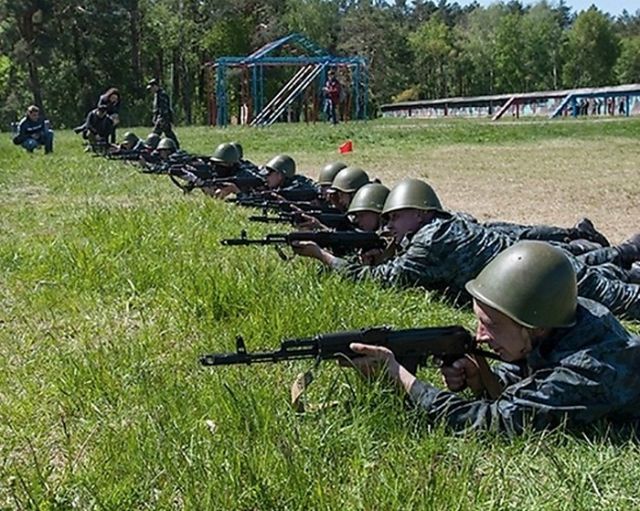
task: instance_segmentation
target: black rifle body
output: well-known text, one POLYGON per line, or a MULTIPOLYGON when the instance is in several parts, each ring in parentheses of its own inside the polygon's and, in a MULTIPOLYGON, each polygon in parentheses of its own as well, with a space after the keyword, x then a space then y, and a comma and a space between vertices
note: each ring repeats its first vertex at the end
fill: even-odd
POLYGON ((364 251, 386 247, 386 241, 374 232, 356 231, 302 231, 287 233, 279 233, 269 234, 262 238, 254 239, 248 238, 245 231, 242 231, 240 238, 224 239, 220 242, 226 246, 267 245, 290 245, 295 242, 300 241, 308 241, 317 243, 321 247, 330 249, 336 253, 345 253, 360 249, 364 251))
POLYGON ((341 212, 334 207, 325 203, 312 201, 293 201, 270 199, 259 194, 253 194, 246 197, 227 199, 227 202, 234 203, 241 206, 258 208, 264 211, 268 210, 278 212, 315 211, 319 211, 323 213, 327 213, 340 214, 341 212))
POLYGON ((293 212, 280 212, 277 216, 261 215, 254 215, 249 217, 250 221, 275 224, 284 224, 299 225, 308 219, 304 217, 313 217, 328 228, 335 229, 341 231, 349 231, 354 230, 354 226, 349 220, 347 216, 339 213, 326 213, 319 211, 293 212))
POLYGON ((428 358, 432 357, 440 360, 445 364, 449 364, 468 353, 487 355, 485 351, 477 350, 474 337, 462 326, 447 326, 394 330, 387 327, 377 327, 351 331, 320 334, 312 337, 283 340, 278 350, 270 351, 247 352, 242 336, 236 338, 236 352, 207 354, 200 358, 201 365, 214 366, 260 363, 271 363, 305 359, 330 359, 343 357, 354 358, 360 356, 350 349, 350 344, 355 342, 386 347, 392 351, 398 361, 414 374, 418 366, 425 364, 428 358))

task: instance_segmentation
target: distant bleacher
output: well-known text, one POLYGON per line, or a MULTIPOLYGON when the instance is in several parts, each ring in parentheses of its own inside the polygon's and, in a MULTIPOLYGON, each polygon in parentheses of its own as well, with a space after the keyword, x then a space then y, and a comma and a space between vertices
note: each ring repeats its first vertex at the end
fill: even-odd
POLYGON ((553 118, 568 116, 627 116, 640 115, 640 84, 627 84, 618 86, 525 93, 503 94, 472 97, 457 97, 394 103, 382 105, 381 110, 384 117, 438 118, 443 117, 467 117, 499 119, 505 117, 526 117, 535 116, 553 118))

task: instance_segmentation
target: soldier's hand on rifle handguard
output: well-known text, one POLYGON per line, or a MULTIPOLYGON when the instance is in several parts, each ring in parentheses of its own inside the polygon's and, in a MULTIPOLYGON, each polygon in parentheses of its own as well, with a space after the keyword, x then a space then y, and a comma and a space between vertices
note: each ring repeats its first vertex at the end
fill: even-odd
POLYGON ((334 259, 334 256, 328 251, 323 249, 316 243, 312 241, 295 241, 291 243, 291 247, 294 253, 299 256, 308 257, 318 260, 330 266, 331 262, 325 262, 325 259, 330 260, 334 259))
POLYGON ((300 216, 300 220, 296 225, 300 230, 315 231, 327 231, 332 230, 325 225, 316 217, 302 213, 300 216))
POLYGON ((232 194, 237 194, 241 192, 238 186, 232 183, 226 183, 221 186, 217 187, 203 187, 201 191, 207 195, 217 199, 223 199, 232 194))
POLYGON ((356 358, 348 359, 338 359, 338 364, 347 367, 351 367, 359 371, 365 378, 373 378, 383 373, 393 381, 397 379, 400 369, 400 365, 397 361, 392 351, 387 347, 371 345, 359 343, 351 343, 349 349, 362 356, 356 358))

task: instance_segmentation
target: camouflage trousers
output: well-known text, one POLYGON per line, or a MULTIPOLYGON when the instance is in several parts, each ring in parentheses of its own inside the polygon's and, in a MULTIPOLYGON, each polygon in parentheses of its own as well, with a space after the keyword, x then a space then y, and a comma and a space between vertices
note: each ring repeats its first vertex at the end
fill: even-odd
POLYGON ((604 305, 617 316, 624 319, 640 320, 640 285, 626 282, 617 275, 625 270, 611 264, 595 266, 583 266, 578 273, 578 291, 579 295, 596 301, 604 305))
POLYGON ((551 241, 565 243, 575 238, 575 229, 541 225, 528 226, 506 222, 487 222, 482 225, 492 230, 500 232, 514 239, 521 240, 530 240, 551 241))

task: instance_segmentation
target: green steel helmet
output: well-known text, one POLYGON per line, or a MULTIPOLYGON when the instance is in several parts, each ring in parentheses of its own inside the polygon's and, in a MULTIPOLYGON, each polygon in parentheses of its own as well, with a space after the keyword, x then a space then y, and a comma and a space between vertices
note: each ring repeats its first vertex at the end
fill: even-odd
POLYGON ((551 328, 572 326, 575 322, 577 303, 577 284, 575 272, 569 260, 560 249, 541 241, 522 241, 510 247, 499 254, 481 271, 477 277, 466 284, 467 291, 477 300, 503 313, 522 326, 533 328, 551 328))
POLYGON ((220 163, 225 164, 231 166, 238 163, 240 159, 240 157, 236 148, 233 144, 229 143, 223 143, 218 145, 213 154, 210 158, 210 160, 216 163, 220 163))
POLYGON ((296 171, 296 165, 294 160, 290 156, 282 154, 283 155, 278 155, 272 158, 264 167, 269 171, 275 171, 283 174, 285 178, 290 178, 294 176, 296 171))
POLYGON ((351 193, 355 192, 363 186, 369 183, 369 176, 364 170, 358 167, 346 167, 338 172, 335 176, 333 180, 330 188, 347 193, 351 193))
POLYGON ((371 183, 365 185, 358 189, 351 201, 348 211, 349 214, 360 212, 370 212, 381 213, 386 199, 390 191, 387 187, 379 183, 371 183))
POLYGON ((175 151, 177 150, 175 142, 171 139, 166 137, 160 140, 156 148, 158 150, 166 150, 175 151))
POLYGON ((131 144, 135 144, 139 141, 139 137, 137 136, 132 132, 126 132, 123 137, 123 142, 129 143, 131 144))
POLYGON ((153 149, 156 149, 160 141, 160 136, 155 133, 151 133, 146 137, 145 141, 145 145, 153 149))
POLYGON ((328 164, 320 171, 318 179, 318 185, 331 185, 337 173, 348 166, 342 162, 334 162, 328 164))
POLYGON ((398 210, 407 209, 415 209, 427 211, 433 210, 442 211, 442 206, 434 190, 426 182, 416 179, 408 178, 399 182, 391 191, 387 197, 382 213, 384 215, 398 210))
POLYGON ((239 159, 242 159, 243 157, 243 148, 241 144, 238 142, 234 141, 230 143, 233 147, 234 146, 238 154, 239 159))

